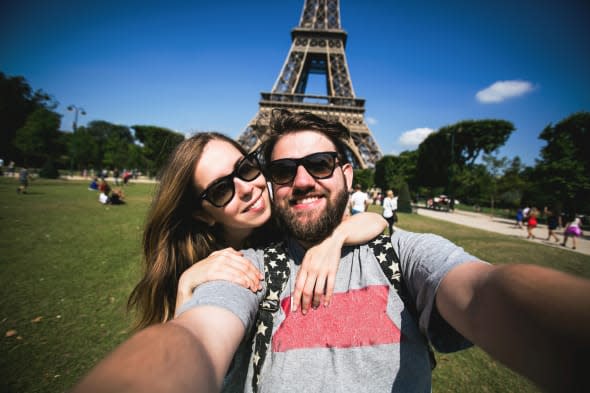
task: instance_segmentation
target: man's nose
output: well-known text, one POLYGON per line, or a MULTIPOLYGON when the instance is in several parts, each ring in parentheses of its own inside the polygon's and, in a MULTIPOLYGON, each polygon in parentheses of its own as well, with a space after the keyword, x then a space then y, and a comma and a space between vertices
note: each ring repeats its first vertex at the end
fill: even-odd
POLYGON ((302 164, 297 167, 295 178, 293 180, 293 188, 306 188, 315 185, 315 180, 308 172, 302 164))

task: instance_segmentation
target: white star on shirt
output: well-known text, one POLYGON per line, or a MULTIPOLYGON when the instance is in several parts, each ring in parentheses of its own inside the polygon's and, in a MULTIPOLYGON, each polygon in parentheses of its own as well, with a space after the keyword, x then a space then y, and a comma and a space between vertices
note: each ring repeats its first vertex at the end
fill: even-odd
POLYGON ((379 262, 383 262, 387 259, 385 254, 384 253, 380 253, 377 257, 379 261, 379 262))
POLYGON ((279 299, 277 291, 273 291, 271 289, 268 298, 268 300, 277 300, 279 299))
POLYGON ((256 352, 253 357, 253 361, 255 365, 258 365, 258 363, 260 359, 259 353, 257 352, 256 352))
POLYGON ((257 333, 258 334, 264 335, 267 329, 267 327, 263 322, 258 326, 257 333))

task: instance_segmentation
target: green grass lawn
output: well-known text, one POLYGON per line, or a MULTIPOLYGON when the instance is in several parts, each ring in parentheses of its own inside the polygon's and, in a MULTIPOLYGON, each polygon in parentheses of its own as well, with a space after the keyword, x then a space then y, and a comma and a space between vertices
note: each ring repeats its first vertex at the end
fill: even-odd
MULTIPOLYGON (((17 195, 15 178, 0 178, 0 325, 2 336, 0 355, 0 392, 66 392, 88 369, 129 336, 132 319, 125 310, 127 297, 138 278, 140 267, 140 239, 145 214, 153 193, 153 184, 132 184, 125 187, 127 205, 105 206, 98 203, 98 193, 86 190, 86 182, 35 180, 26 195, 17 195)), ((566 251, 412 215, 400 214, 400 227, 410 230, 437 233, 449 238, 480 257, 494 263, 536 263, 590 278, 590 257, 566 251)), ((476 348, 456 354, 438 356, 438 366, 434 373, 434 392, 493 392, 536 391, 526 381, 503 368, 476 348)))

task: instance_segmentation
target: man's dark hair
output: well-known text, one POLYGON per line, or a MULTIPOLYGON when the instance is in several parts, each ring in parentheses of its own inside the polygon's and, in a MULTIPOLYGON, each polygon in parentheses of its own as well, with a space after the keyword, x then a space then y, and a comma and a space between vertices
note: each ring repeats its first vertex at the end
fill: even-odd
POLYGON ((310 130, 320 132, 330 139, 335 146, 338 156, 341 165, 349 162, 347 152, 346 141, 350 140, 351 136, 350 132, 346 126, 336 121, 330 121, 309 112, 294 112, 284 109, 272 109, 269 127, 270 131, 268 139, 264 143, 262 150, 263 161, 269 164, 274 146, 280 137, 290 133, 305 130, 310 130))

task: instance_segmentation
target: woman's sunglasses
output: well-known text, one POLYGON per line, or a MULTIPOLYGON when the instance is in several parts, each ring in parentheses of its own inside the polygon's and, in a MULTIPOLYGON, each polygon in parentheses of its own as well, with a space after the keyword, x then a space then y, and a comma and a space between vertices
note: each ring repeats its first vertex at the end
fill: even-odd
POLYGON ((331 177, 335 169, 338 153, 334 152, 319 152, 297 159, 292 159, 288 158, 271 161, 267 168, 267 175, 274 184, 283 185, 292 182, 296 175, 298 167, 302 165, 310 175, 316 179, 325 179, 331 177))
POLYGON ((231 201, 235 194, 235 185, 233 179, 236 177, 244 181, 252 181, 258 177, 261 173, 261 167, 254 153, 253 153, 246 156, 236 163, 234 171, 228 175, 217 179, 208 186, 198 197, 199 201, 206 200, 216 207, 220 208, 225 206, 231 201))

